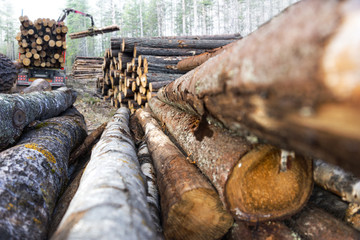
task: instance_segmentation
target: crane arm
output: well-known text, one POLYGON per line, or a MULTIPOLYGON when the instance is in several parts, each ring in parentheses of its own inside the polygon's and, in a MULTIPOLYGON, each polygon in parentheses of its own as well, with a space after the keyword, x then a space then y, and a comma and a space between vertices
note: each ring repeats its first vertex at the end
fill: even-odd
POLYGON ((61 22, 65 20, 65 19, 70 13, 74 13, 82 15, 86 17, 89 17, 91 21, 91 28, 95 27, 94 26, 94 21, 92 15, 78 11, 74 9, 70 8, 67 8, 63 10, 63 12, 58 19, 57 22, 61 22))

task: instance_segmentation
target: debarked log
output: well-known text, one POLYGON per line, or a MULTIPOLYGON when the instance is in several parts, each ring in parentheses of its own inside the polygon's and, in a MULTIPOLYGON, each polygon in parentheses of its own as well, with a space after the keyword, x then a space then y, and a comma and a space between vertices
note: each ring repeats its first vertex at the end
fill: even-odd
POLYGON ((27 94, 14 94, 10 95, 4 94, 0 94, 0 128, 1 132, 0 137, 0 149, 4 148, 10 144, 14 143, 16 139, 20 136, 23 130, 27 125, 35 120, 41 120, 56 116, 67 109, 75 102, 77 94, 73 89, 61 88, 60 89, 48 92, 35 92, 27 94))
POLYGON ((218 239, 226 233, 233 223, 233 220, 230 214, 226 212, 215 190, 207 180, 194 165, 191 164, 182 153, 162 131, 160 127, 149 111, 138 109, 136 115, 145 132, 145 137, 154 162, 161 199, 161 205, 163 221, 163 228, 166 239, 218 239))
POLYGON ((33 126, 31 130, 23 134, 17 145, 0 153, 0 212, 1 216, 0 223, 0 231, 2 239, 46 239, 48 223, 57 199, 63 185, 67 179, 68 169, 68 160, 70 151, 83 141, 86 135, 85 124, 82 116, 71 114, 42 121, 33 126))
POLYGON ((119 108, 105 129, 101 138, 92 151, 91 158, 83 174, 77 191, 70 204, 66 213, 52 239, 98 239, 102 238, 111 239, 155 239, 157 233, 148 209, 144 179, 142 175, 136 153, 135 147, 128 127, 129 121, 129 110, 125 108, 119 108))
POLYGON ((155 115, 166 127, 171 134, 204 174, 208 177, 217 190, 224 203, 236 219, 255 222, 281 218, 295 213, 303 207, 311 193, 313 183, 312 174, 312 161, 297 154, 293 157, 288 158, 288 168, 284 171, 280 171, 280 162, 283 151, 271 145, 253 144, 246 138, 229 132, 217 126, 210 124, 160 101, 156 97, 149 100, 149 105, 155 115))
POLYGON ((339 1, 305 0, 289 7, 275 18, 260 27, 257 31, 238 41, 226 51, 212 58, 158 92, 159 99, 200 116, 211 116, 221 122, 227 128, 239 132, 245 127, 255 134, 273 144, 317 157, 333 163, 360 176, 360 126, 359 122, 360 86, 359 76, 360 62, 355 53, 360 41, 358 32, 352 30, 360 27, 360 6, 356 0, 339 1))

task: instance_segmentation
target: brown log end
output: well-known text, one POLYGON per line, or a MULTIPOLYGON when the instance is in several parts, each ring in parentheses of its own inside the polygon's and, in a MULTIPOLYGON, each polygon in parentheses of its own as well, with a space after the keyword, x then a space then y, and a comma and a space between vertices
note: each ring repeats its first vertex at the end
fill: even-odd
POLYGON ((350 203, 348 208, 347 208, 345 217, 347 222, 351 224, 353 228, 358 229, 356 230, 360 231, 360 205, 356 203, 350 203))
POLYGON ((14 111, 13 116, 13 123, 16 128, 23 127, 23 123, 24 125, 26 121, 26 114, 23 110, 19 109, 18 109, 14 111))
POLYGON ((233 219, 230 214, 225 211, 215 191, 203 188, 198 188, 187 192, 182 195, 180 200, 170 208, 166 221, 164 223, 164 233, 167 239, 218 239, 224 235, 229 230, 233 223, 233 219))
POLYGON ((279 219, 296 213, 305 205, 311 193, 313 185, 312 166, 312 161, 301 157, 297 156, 288 162, 287 170, 283 172, 280 169, 281 150, 269 145, 259 145, 245 155, 234 167, 228 181, 225 194, 228 206, 236 219, 254 222, 261 221, 279 219))

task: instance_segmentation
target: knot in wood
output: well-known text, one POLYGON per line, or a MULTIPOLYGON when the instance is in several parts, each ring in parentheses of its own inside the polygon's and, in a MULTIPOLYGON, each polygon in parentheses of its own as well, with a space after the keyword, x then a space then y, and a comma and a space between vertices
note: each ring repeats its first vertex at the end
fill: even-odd
POLYGON ((13 123, 16 127, 20 127, 25 124, 26 120, 26 115, 24 111, 20 109, 18 109, 14 111, 13 116, 13 123))

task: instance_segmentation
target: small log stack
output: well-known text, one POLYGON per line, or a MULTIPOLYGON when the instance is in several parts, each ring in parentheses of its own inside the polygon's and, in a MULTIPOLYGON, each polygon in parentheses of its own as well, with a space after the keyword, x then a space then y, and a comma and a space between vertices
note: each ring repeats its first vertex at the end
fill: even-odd
POLYGON ((63 68, 65 65, 65 59, 64 59, 66 47, 66 36, 68 29, 64 22, 58 22, 52 19, 38 18, 33 22, 26 16, 21 16, 19 19, 21 24, 19 33, 17 34, 16 39, 19 45, 19 50, 20 56, 18 61, 27 67, 58 68, 63 68))
POLYGON ((80 81, 93 79, 97 79, 97 78, 102 76, 102 70, 103 58, 97 57, 76 57, 72 67, 72 75, 71 73, 72 78, 76 81, 80 81))
POLYGON ((238 34, 230 34, 232 35, 204 36, 157 37, 147 38, 111 38, 111 48, 105 52, 103 68, 103 76, 98 78, 97 87, 105 98, 110 100, 115 107, 125 104, 131 109, 137 108, 143 105, 154 96, 159 88, 182 76, 186 71, 177 69, 177 63, 187 57, 187 56, 205 52, 214 48, 219 48, 236 40, 242 37, 238 34))

